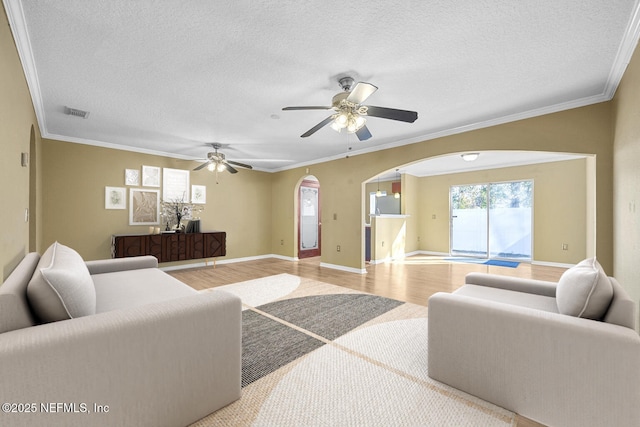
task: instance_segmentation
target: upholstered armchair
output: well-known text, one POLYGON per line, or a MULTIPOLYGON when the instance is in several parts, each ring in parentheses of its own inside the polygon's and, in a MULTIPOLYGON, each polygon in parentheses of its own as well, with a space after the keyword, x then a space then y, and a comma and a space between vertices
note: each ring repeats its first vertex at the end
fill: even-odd
POLYGON ((428 353, 428 369, 430 377, 541 423, 551 426, 638 426, 640 422, 640 338, 636 330, 636 306, 621 285, 613 277, 607 277, 595 259, 586 260, 564 273, 558 283, 478 273, 467 274, 464 286, 452 293, 438 293, 429 298, 428 353))

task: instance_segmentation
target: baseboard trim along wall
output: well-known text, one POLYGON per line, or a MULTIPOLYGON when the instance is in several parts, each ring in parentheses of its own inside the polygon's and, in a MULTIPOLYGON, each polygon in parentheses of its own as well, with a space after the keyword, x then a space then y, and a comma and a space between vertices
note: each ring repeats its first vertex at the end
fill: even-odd
POLYGON ((338 265, 320 262, 320 267, 330 268, 333 269, 352 273, 361 274, 365 274, 367 273, 366 269, 360 269, 338 265))

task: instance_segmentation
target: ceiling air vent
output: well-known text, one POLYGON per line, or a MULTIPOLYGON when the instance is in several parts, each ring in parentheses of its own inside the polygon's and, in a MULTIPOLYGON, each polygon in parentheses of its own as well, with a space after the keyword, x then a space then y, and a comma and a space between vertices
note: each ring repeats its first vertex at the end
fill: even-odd
POLYGON ((64 109, 65 114, 78 117, 85 119, 89 117, 90 112, 77 109, 76 109, 65 106, 64 109))

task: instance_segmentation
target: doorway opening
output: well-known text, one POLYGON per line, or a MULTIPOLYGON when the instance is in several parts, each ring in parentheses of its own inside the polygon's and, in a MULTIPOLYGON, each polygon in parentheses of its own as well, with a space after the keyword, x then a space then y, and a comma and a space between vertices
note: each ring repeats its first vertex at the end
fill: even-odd
POLYGON ((299 186, 298 195, 298 258, 300 259, 321 256, 321 221, 320 198, 320 185, 317 179, 313 177, 306 177, 299 186))

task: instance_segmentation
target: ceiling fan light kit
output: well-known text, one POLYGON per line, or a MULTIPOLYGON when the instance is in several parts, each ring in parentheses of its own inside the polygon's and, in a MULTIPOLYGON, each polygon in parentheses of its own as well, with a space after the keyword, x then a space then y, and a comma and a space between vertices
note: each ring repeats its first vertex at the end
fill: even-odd
POLYGON ((222 172, 226 170, 233 174, 239 172, 231 165, 233 165, 248 169, 253 169, 251 165, 246 164, 226 159, 226 156, 217 150, 223 146, 219 143, 208 143, 213 147, 214 151, 207 154, 207 161, 192 170, 197 171, 206 167, 210 172, 222 172))
POLYGON ((340 133, 343 129, 348 133, 355 133, 359 140, 363 141, 373 137, 366 125, 366 120, 365 116, 382 118, 413 123, 417 118, 417 112, 412 111, 362 105, 362 103, 378 89, 375 85, 364 82, 359 82, 354 85, 354 79, 350 77, 343 77, 337 82, 344 91, 333 96, 331 107, 314 106, 284 107, 283 111, 300 110, 332 110, 336 112, 300 136, 304 138, 310 136, 326 125, 330 124, 331 128, 340 133))

